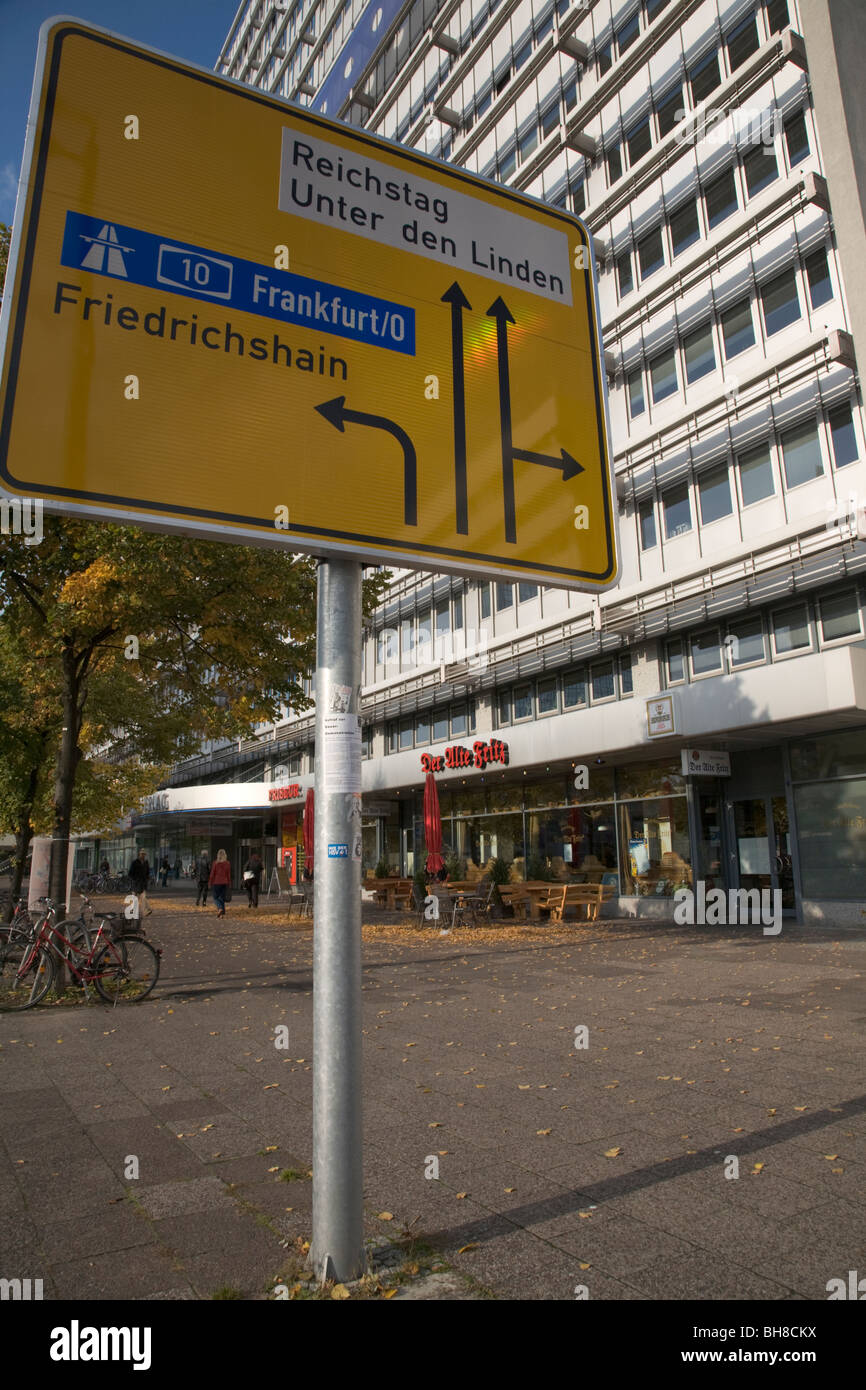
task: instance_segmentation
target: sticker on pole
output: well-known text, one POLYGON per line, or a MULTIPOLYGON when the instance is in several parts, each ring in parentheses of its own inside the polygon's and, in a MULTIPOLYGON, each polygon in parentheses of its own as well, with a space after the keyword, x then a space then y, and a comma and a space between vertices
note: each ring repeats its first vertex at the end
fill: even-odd
POLYGON ((348 844, 338 844, 329 844, 327 848, 327 854, 329 859, 348 859, 348 844))

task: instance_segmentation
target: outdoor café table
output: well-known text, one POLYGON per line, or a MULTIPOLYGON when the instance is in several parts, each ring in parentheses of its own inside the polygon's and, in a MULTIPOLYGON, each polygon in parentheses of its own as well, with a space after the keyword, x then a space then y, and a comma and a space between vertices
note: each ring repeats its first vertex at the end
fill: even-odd
POLYGON ((470 885, 467 889, 457 888, 450 884, 445 886, 449 889, 449 897, 453 906, 452 919, 452 926, 456 921, 458 914, 464 916, 467 909, 474 915, 477 910, 483 909, 487 901, 487 894, 480 894, 471 890, 477 885, 470 885))
POLYGON ((521 884, 509 885, 500 890, 504 900, 509 900, 513 897, 520 899, 528 900, 531 919, 540 919, 540 902, 556 885, 550 882, 526 882, 521 884))
POLYGON ((396 910, 397 904, 396 900, 398 896, 406 897, 407 892, 411 892, 412 880, 393 879, 382 881, 382 886, 376 889, 377 900, 389 910, 396 910))

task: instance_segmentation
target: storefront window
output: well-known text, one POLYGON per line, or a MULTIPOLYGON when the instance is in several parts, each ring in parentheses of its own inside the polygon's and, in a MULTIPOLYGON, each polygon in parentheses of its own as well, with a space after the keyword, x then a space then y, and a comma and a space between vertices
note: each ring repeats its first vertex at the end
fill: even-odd
POLYGON ((562 806, 567 799, 565 779, 561 776, 557 776, 533 781, 526 779, 522 788, 524 803, 527 807, 542 806, 562 806))
MULTIPOLYGON (((614 770, 610 767, 596 765, 591 759, 585 764, 579 763, 569 779, 567 800, 572 804, 584 804, 612 800, 614 795, 614 770), (576 769, 582 766, 587 766, 586 787, 574 787, 574 781, 578 774, 576 769)), ((581 774, 580 780, 584 780, 581 774)))
POLYGON ((455 822, 457 853, 469 863, 480 869, 486 869, 492 858, 500 858, 513 867, 520 878, 524 877, 525 857, 523 839, 523 818, 521 813, 475 817, 455 822))
POLYGON ((527 879, 542 878, 552 875, 555 879, 578 882, 606 882, 618 886, 615 813, 613 804, 534 812, 527 818, 528 838, 527 879))
POLYGON ((617 798, 624 799, 652 796, 665 796, 686 790, 686 779, 681 775, 679 757, 643 763, 626 765, 616 768, 617 798))
POLYGON ((792 745, 790 752, 792 777, 794 781, 815 780, 859 775, 866 775, 866 728, 824 735, 792 745))
POLYGON ((826 898, 861 901, 866 897, 866 858, 862 852, 866 835, 866 778, 857 778, 843 781, 820 783, 794 788, 803 894, 807 898, 826 898))
POLYGON ((488 783, 488 805, 491 812, 508 811, 518 811, 522 809, 523 797, 523 787, 517 783, 500 783, 488 783))
POLYGON ((453 813, 458 816, 464 816, 482 813, 487 809, 486 804, 487 789, 485 784, 475 778, 465 786, 455 787, 452 794, 453 813))
POLYGON ((624 891, 629 894, 671 897, 679 887, 691 887, 692 881, 687 805, 685 796, 674 796, 621 803, 619 807, 621 841, 625 858, 623 869, 624 891))

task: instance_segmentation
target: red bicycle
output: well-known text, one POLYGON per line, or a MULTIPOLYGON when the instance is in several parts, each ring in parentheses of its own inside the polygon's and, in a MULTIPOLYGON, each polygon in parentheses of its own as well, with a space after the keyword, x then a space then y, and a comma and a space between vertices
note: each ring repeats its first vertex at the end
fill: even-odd
POLYGON ((100 996, 108 1003, 138 1002, 151 993, 159 977, 161 951, 136 932, 128 933, 124 930, 125 919, 114 913, 99 914, 98 930, 93 934, 92 925, 82 917, 73 921, 56 922, 57 906, 49 899, 39 899, 46 905, 38 921, 25 926, 21 918, 0 930, 0 1011, 21 1011, 37 1005, 55 985, 59 958, 65 961, 73 978, 89 993, 88 987, 92 982, 100 996))

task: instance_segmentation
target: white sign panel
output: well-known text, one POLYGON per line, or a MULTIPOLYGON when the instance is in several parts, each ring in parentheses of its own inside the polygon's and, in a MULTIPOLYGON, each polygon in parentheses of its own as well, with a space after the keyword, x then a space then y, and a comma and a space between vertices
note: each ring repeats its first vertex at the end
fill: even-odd
POLYGON ((722 777, 731 777, 731 761, 729 753, 718 751, 683 749, 681 755, 683 775, 700 775, 722 777))
POLYGON ((646 702, 647 724, 648 737, 656 737, 676 733, 675 724, 674 699, 673 695, 665 695, 656 697, 646 702))

